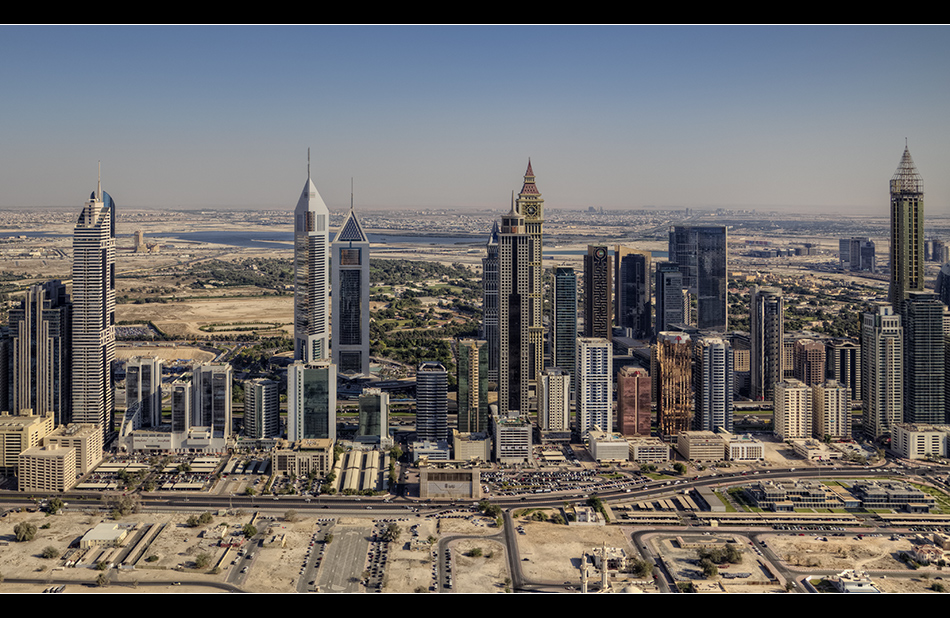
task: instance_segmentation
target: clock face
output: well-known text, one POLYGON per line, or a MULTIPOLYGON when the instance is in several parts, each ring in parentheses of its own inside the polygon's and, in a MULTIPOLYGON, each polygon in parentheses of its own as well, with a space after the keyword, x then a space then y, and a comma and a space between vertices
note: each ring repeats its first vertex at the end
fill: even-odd
POLYGON ((533 205, 528 205, 526 208, 526 214, 530 216, 534 216, 537 212, 537 207, 533 205))
POLYGON ((607 254, 606 250, 602 248, 598 248, 595 252, 595 257, 599 259, 603 259, 605 258, 607 254))

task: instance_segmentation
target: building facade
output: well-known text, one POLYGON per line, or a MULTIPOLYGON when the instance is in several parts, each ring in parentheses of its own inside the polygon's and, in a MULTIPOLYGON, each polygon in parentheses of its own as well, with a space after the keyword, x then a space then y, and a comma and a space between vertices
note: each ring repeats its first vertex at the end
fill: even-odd
POLYGON ((686 324, 688 315, 685 310, 688 306, 687 299, 683 287, 683 278, 678 266, 674 263, 668 262, 656 263, 655 284, 656 312, 654 331, 654 336, 658 338, 661 332, 669 331, 674 324, 686 324))
POLYGON ((889 300, 899 315, 903 315, 903 303, 910 292, 923 292, 925 281, 924 258, 924 192, 922 178, 918 172, 906 145, 900 163, 890 182, 891 237, 890 268, 891 274, 889 300))
POLYGON ((499 349, 500 343, 499 316, 499 227, 496 220, 493 225, 489 239, 486 245, 487 256, 482 260, 483 270, 482 284, 483 288, 483 311, 482 338, 487 342, 488 364, 488 379, 497 384, 499 379, 499 349))
POLYGON ((138 401, 141 406, 140 413, 141 427, 153 428, 162 426, 162 359, 155 357, 131 357, 126 364, 126 404, 129 409, 138 401))
POLYGON ((530 240, 529 265, 530 292, 528 298, 530 322, 528 326, 529 334, 529 388, 536 394, 539 384, 541 371, 544 367, 544 331, 542 318, 543 310, 543 239, 544 201, 537 187, 530 159, 529 159, 522 187, 515 204, 516 210, 524 219, 524 229, 530 240))
POLYGON ((695 391, 695 404, 693 429, 711 431, 721 428, 731 432, 733 428, 734 371, 733 350, 728 341, 714 337, 700 337, 695 340, 693 346, 693 380, 695 391))
POLYGON ((601 245, 589 245, 584 261, 584 337, 594 337, 610 340, 612 336, 612 268, 607 246, 601 245))
POLYGON ((904 399, 903 421, 909 423, 942 424, 948 422, 944 404, 944 394, 945 378, 943 317, 946 307, 939 299, 936 294, 909 292, 905 298, 902 319, 904 330, 904 399))
POLYGON ((460 432, 467 433, 487 432, 489 425, 488 384, 488 345, 486 341, 467 339, 458 341, 458 366, 457 370, 458 404, 458 428, 460 432))
POLYGON ((700 329, 726 332, 728 324, 728 312, 727 231, 725 226, 674 226, 669 232, 669 261, 678 265, 683 275, 683 286, 696 301, 696 320, 689 319, 689 323, 697 325, 700 329))
POLYGON ((862 314, 862 339, 861 343, 863 427, 867 437, 877 439, 890 433, 890 428, 896 423, 903 422, 904 389, 903 354, 903 329, 900 317, 888 303, 878 303, 873 309, 862 314))
POLYGON ((514 202, 510 212, 502 218, 499 236, 499 390, 498 407, 500 415, 516 417, 529 414, 531 384, 535 368, 533 361, 533 351, 530 338, 530 328, 533 319, 532 294, 534 287, 533 255, 539 250, 535 247, 536 240, 526 232, 524 216, 516 212, 514 202))
POLYGON ((616 326, 625 329, 629 336, 635 339, 650 339, 653 334, 652 324, 651 283, 651 254, 647 251, 636 251, 617 244, 614 258, 616 326))
POLYGON ((244 387, 244 436, 253 439, 261 439, 281 437, 279 414, 280 410, 278 384, 275 380, 258 379, 245 382, 244 387))
POLYGON ((653 351, 651 371, 657 406, 657 424, 660 435, 668 438, 690 429, 692 425, 693 413, 692 369, 692 343, 688 334, 676 332, 661 332, 653 351))
POLYGON ((652 414, 651 401, 652 381, 646 369, 632 366, 624 366, 617 372, 617 431, 625 436, 651 436, 652 414))
POLYGON ((226 438, 231 435, 232 377, 232 369, 230 365, 213 364, 205 363, 194 367, 192 379, 192 426, 205 427, 210 428, 213 438, 226 438))
POLYGON ((776 383, 774 387, 774 433, 780 440, 799 439, 808 439, 812 437, 812 389, 799 380, 791 379, 776 383))
POLYGON ((287 412, 287 436, 289 441, 295 442, 303 440, 336 440, 336 417, 337 377, 336 366, 327 360, 305 363, 297 361, 288 368, 287 412))
POLYGON ((551 359, 551 366, 560 368, 573 375, 576 362, 576 352, 577 328, 578 323, 577 312, 578 301, 577 296, 577 276, 573 268, 565 267, 555 267, 554 272, 554 289, 552 314, 554 322, 552 330, 551 359))
POLYGON ((416 391, 417 406, 416 415, 416 428, 418 440, 435 443, 442 442, 448 442, 451 437, 448 426, 448 405, 447 401, 448 385, 448 374, 444 366, 437 362, 424 362, 417 368, 416 379, 417 384, 416 391))
POLYGON ((781 289, 774 287, 756 287, 753 292, 750 313, 751 340, 750 361, 752 399, 757 400, 773 400, 774 385, 784 378, 784 302, 781 289))
POLYGON ((369 377, 370 355, 370 314, 369 305, 370 283, 370 243, 352 207, 331 246, 332 318, 332 359, 341 374, 361 374, 369 377))
POLYGON ((329 210, 310 179, 309 156, 308 150, 308 177, 295 209, 294 216, 294 318, 295 360, 305 362, 330 358, 329 241, 329 210))
POLYGON ((607 339, 582 337, 577 340, 577 364, 575 373, 577 384, 575 391, 575 400, 577 415, 577 430, 580 435, 596 427, 604 431, 613 431, 612 412, 613 388, 612 351, 610 343, 607 339))

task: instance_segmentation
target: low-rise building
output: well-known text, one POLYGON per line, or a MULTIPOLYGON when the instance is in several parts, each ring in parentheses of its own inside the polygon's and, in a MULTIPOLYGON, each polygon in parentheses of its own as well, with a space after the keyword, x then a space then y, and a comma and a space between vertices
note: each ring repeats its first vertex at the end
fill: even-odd
POLYGON ((330 439, 304 439, 293 443, 284 442, 282 447, 274 450, 273 459, 275 472, 279 474, 294 475, 300 477, 306 476, 313 472, 322 477, 329 473, 333 464, 333 450, 334 442, 330 439))
POLYGON ((533 430, 531 424, 520 418, 504 418, 496 414, 492 419, 495 447, 495 460, 500 463, 524 463, 531 461, 533 430))
POLYGON ((640 437, 638 438, 628 438, 627 440, 629 451, 629 459, 641 463, 664 463, 670 460, 670 446, 659 438, 647 437, 640 437))
POLYGON ((77 475, 76 451, 71 448, 61 447, 57 445, 37 446, 28 449, 19 454, 18 489, 22 492, 33 492, 37 491, 60 492, 67 491, 76 483, 77 475))
POLYGON ((897 423, 892 426, 892 433, 891 450, 896 451, 901 457, 912 460, 925 459, 929 456, 943 457, 947 455, 947 444, 949 427, 945 425, 934 425, 918 423, 897 423))
POLYGON ((725 449, 723 441, 717 434, 711 431, 682 431, 677 436, 677 451, 687 459, 691 461, 722 461, 725 457, 725 449))
POLYGON ((607 432, 594 429, 588 432, 589 438, 590 454, 595 461, 602 462, 619 462, 628 460, 630 448, 624 436, 618 433, 607 432))

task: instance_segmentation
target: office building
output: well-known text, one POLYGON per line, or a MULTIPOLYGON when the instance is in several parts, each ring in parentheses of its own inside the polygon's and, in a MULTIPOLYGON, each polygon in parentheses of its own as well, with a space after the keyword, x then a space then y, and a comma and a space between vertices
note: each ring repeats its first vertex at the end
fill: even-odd
POLYGON ((575 391, 575 405, 577 413, 577 430, 581 436, 595 427, 608 432, 613 431, 613 387, 612 348, 608 339, 583 337, 577 340, 576 364, 575 378, 577 383, 575 391))
POLYGON ((877 303, 871 311, 862 314, 861 367, 863 419, 864 432, 871 439, 875 440, 889 434, 894 424, 903 422, 904 388, 903 353, 904 335, 900 317, 888 303, 877 303))
MULTIPOLYGON (((62 492, 71 489, 77 479, 77 472, 76 455, 73 449, 49 445, 51 446, 35 446, 20 453, 18 460, 18 491, 23 492, 62 492)), ((97 430, 101 431, 101 426, 96 424, 97 430)))
POLYGON ((263 439, 281 437, 279 412, 280 412, 278 385, 277 381, 264 379, 257 379, 244 382, 244 437, 252 439, 263 439))
POLYGON ((568 371, 559 367, 553 367, 543 370, 541 378, 542 383, 541 394, 541 399, 539 407, 539 425, 542 432, 570 432, 570 387, 571 377, 568 371))
POLYGON ((827 438, 839 440, 840 439, 851 439, 851 423, 849 390, 845 385, 832 380, 827 381, 812 386, 813 437, 820 440, 827 438))
POLYGON ((331 246, 332 293, 332 359, 340 373, 369 375, 370 355, 370 320, 369 301, 370 279, 370 244, 351 205, 351 209, 331 246))
POLYGON ((694 429, 698 430, 715 431, 720 428, 731 432, 733 428, 733 417, 734 375, 733 352, 731 345, 724 339, 712 337, 700 337, 694 340, 693 349, 693 382, 695 390, 694 429))
POLYGON ((670 331, 673 325, 686 323, 688 305, 687 296, 684 292, 682 274, 676 264, 668 262, 661 262, 656 264, 655 285, 656 313, 654 331, 654 336, 658 337, 661 332, 670 331))
POLYGON ((924 255, 924 192, 922 179, 915 166, 906 145, 899 166, 890 181, 891 233, 890 267, 891 277, 890 281, 889 300, 897 313, 903 316, 903 304, 910 292, 923 292, 925 284, 924 255))
POLYGON ((330 358, 329 285, 329 210, 310 179, 309 150, 308 152, 308 177, 295 209, 294 218, 294 318, 295 360, 305 362, 330 358))
POLYGON ((853 237, 848 239, 839 239, 839 264, 842 270, 851 271, 856 271, 877 272, 876 264, 875 245, 873 241, 866 237, 853 237))
POLYGON ((504 464, 514 464, 531 462, 532 446, 532 436, 533 430, 531 424, 524 418, 507 418, 496 415, 492 416, 492 432, 494 437, 495 455, 495 461, 504 464))
POLYGON ((205 427, 210 429, 214 438, 227 438, 231 436, 232 376, 232 369, 230 365, 218 365, 206 363, 194 367, 192 379, 192 427, 205 427))
POLYGON ((72 421, 97 424, 102 429, 104 444, 113 436, 114 412, 115 316, 115 204, 110 195, 102 190, 100 181, 84 207, 73 233, 72 301, 73 305, 72 343, 73 364, 72 379, 72 421))
POLYGON ((78 474, 83 475, 92 471, 100 464, 103 458, 103 446, 101 433, 95 424, 87 424, 73 423, 59 426, 44 439, 44 445, 70 449, 73 449, 76 455, 75 459, 78 474))
POLYGON ((499 349, 500 343, 499 318, 499 227, 496 220, 493 225, 486 247, 487 255, 482 259, 483 271, 482 279, 483 293, 483 314, 482 339, 487 342, 488 364, 488 379, 497 384, 499 379, 499 349))
POLYGON ((657 407, 657 424, 660 435, 669 438, 691 428, 693 415, 692 366, 692 343, 688 334, 676 332, 661 332, 653 349, 651 374, 657 407))
POLYGON ((336 440, 336 417, 337 377, 336 366, 327 360, 305 363, 297 361, 288 367, 287 413, 287 438, 292 442, 304 440, 336 440))
POLYGON ((126 406, 130 410, 137 401, 140 405, 139 414, 139 422, 136 427, 154 428, 162 426, 162 359, 155 357, 132 357, 126 363, 126 406))
POLYGON ((544 367, 544 331, 542 319, 543 307, 543 237, 544 201, 537 187, 530 159, 529 159, 522 187, 515 204, 516 211, 524 218, 524 230, 530 240, 529 247, 529 285, 530 291, 528 299, 530 321, 528 326, 530 347, 529 370, 530 390, 536 393, 539 385, 541 371, 544 367))
POLYGON ((554 272, 554 287, 552 312, 553 320, 551 352, 551 366, 563 369, 573 376, 576 361, 577 319, 577 277, 573 268, 565 267, 555 267, 554 272))
POLYGON ((36 415, 31 409, 23 409, 16 414, 0 413, 0 474, 7 476, 16 476, 19 463, 19 454, 28 449, 41 445, 45 437, 55 429, 53 414, 36 415))
POLYGON ((607 246, 597 246, 589 245, 584 261, 584 337, 594 337, 610 340, 612 336, 612 320, 613 316, 612 301, 612 268, 607 246))
POLYGON ((502 218, 499 236, 499 389, 498 408, 502 416, 516 417, 529 414, 530 388, 534 372, 530 332, 532 321, 532 310, 533 270, 532 257, 536 251, 534 238, 525 232, 525 218, 515 210, 515 205, 513 200, 510 212, 502 218))
POLYGON ((669 261, 678 265, 683 275, 683 286, 696 301, 696 320, 689 319, 689 323, 697 325, 700 329, 726 332, 728 324, 728 310, 727 231, 725 226, 674 226, 669 232, 669 261))
POLYGON ((424 362, 417 368, 416 379, 416 430, 419 441, 438 442, 448 442, 450 438, 448 423, 447 393, 448 389, 448 373, 444 366, 437 362, 424 362))
MULTIPOLYGON (((64 285, 57 280, 40 285, 31 286, 23 300, 9 312, 8 364, 4 365, 10 369, 9 400, 0 399, 0 408, 13 412, 29 408, 39 415, 52 414, 57 425, 70 421, 72 405, 72 360, 71 351, 72 307, 64 285)), ((7 375, 4 371, 0 376, 0 382, 4 381, 7 375)))
POLYGON ((651 252, 631 250, 619 244, 615 248, 614 264, 615 286, 614 302, 616 309, 615 325, 625 330, 625 334, 635 339, 649 339, 653 336, 652 323, 652 311, 650 287, 651 269, 651 252))
POLYGON ((191 428, 193 419, 192 392, 192 388, 190 383, 182 380, 176 380, 170 384, 171 396, 171 418, 172 422, 171 427, 173 433, 186 433, 191 428))
POLYGON ((487 432, 489 427, 488 384, 488 345, 486 341, 466 339, 458 341, 458 365, 457 369, 458 405, 458 428, 460 432, 467 433, 487 432))
POLYGON ((358 428, 356 437, 357 441, 370 441, 382 444, 389 439, 389 394, 377 388, 368 388, 363 390, 359 398, 358 428))
POLYGON ((800 381, 795 379, 777 382, 774 386, 774 433, 780 440, 799 439, 808 439, 812 437, 812 389, 800 381))
POLYGON ((907 423, 942 424, 948 422, 944 405, 944 387, 945 379, 943 317, 945 307, 936 294, 909 292, 904 300, 904 311, 902 323, 904 328, 904 400, 903 421, 907 423))
POLYGON ((750 366, 752 386, 751 391, 753 400, 772 400, 774 384, 783 380, 784 354, 784 302, 781 289, 773 287, 756 287, 752 295, 752 305, 750 309, 751 343, 750 358, 750 366))
POLYGON ((826 376, 848 387, 852 401, 858 401, 862 400, 861 381, 861 345, 853 341, 841 339, 826 341, 826 376))
POLYGON ((617 372, 617 431, 625 436, 651 436, 652 414, 651 401, 652 381, 647 371, 641 368, 632 366, 624 366, 617 372))

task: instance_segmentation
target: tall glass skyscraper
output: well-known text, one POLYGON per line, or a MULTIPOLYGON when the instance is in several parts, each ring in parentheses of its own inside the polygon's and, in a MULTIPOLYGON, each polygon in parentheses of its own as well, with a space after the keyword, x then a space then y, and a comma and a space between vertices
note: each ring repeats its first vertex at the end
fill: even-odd
POLYGON ((892 426, 903 421, 904 356, 903 329, 900 315, 895 313, 892 306, 886 303, 877 303, 873 309, 862 314, 861 351, 861 366, 863 421, 864 432, 872 440, 890 434, 892 426))
POLYGON ((536 239, 525 232, 524 216, 517 213, 513 202, 512 208, 502 219, 499 237, 499 394, 498 403, 499 413, 503 418, 526 416, 529 412, 529 390, 532 378, 532 349, 529 334, 532 321, 532 293, 534 281, 534 270, 532 264, 536 239))
POLYGON ((330 358, 329 305, 329 211, 310 178, 309 157, 308 151, 308 178, 296 205, 294 217, 294 271, 295 283, 294 318, 295 360, 306 362, 330 358))
POLYGON ((899 166, 890 181, 891 235, 890 265, 891 277, 889 295, 889 301, 898 313, 903 316, 903 304, 910 292, 923 292, 925 279, 924 260, 924 192, 922 178, 917 170, 906 145, 899 166))
POLYGON ((327 439, 336 441, 336 406, 337 384, 336 366, 327 360, 305 363, 296 361, 288 368, 288 414, 288 440, 293 441, 308 439, 327 439))
POLYGON ((651 325, 652 309, 650 298, 651 256, 649 252, 632 250, 618 244, 615 248, 615 266, 614 270, 615 292, 616 326, 630 331, 630 336, 636 339, 649 339, 653 333, 651 325))
POLYGON ((555 267, 554 272, 553 317, 554 321, 552 330, 551 357, 551 365, 564 370, 573 377, 575 369, 577 329, 577 277, 573 268, 567 267, 555 267))
POLYGON ((613 317, 612 300, 612 266, 609 256, 607 246, 599 246, 589 245, 587 253, 584 257, 584 336, 589 337, 595 337, 610 340, 612 336, 611 322, 613 317))
POLYGON ((753 400, 772 400, 774 395, 774 386, 784 378, 784 301, 781 289, 776 287, 758 287, 753 290, 750 314, 751 342, 750 363, 752 385, 751 389, 753 400))
POLYGON ((488 351, 487 342, 480 340, 465 339, 458 342, 458 373, 457 377, 458 395, 458 430, 465 433, 480 432, 487 432, 489 424, 488 381, 488 351))
POLYGON ((496 220, 493 225, 486 247, 486 257, 482 259, 483 269, 482 283, 483 287, 483 313, 482 338, 487 342, 488 354, 488 379, 497 383, 499 378, 499 277, 499 227, 496 220))
POLYGON ((332 358, 340 373, 369 375, 370 333, 369 291, 370 287, 370 243, 360 224, 355 212, 352 208, 331 246, 332 252, 331 266, 332 272, 332 358))
POLYGON ((416 377, 416 397, 417 401, 416 422, 417 437, 421 441, 448 441, 449 437, 447 400, 448 382, 448 375, 444 366, 437 362, 424 362, 418 367, 416 377))
POLYGON ((74 422, 98 424, 102 428, 104 445, 113 434, 114 412, 115 317, 115 203, 109 194, 101 190, 101 182, 85 204, 74 231, 73 240, 73 285, 72 290, 73 312, 73 405, 72 418, 74 422))
POLYGON ((677 264, 683 275, 683 286, 697 302, 695 323, 689 318, 689 324, 694 324, 700 328, 725 332, 728 326, 727 231, 725 226, 675 226, 669 232, 669 261, 677 264))

